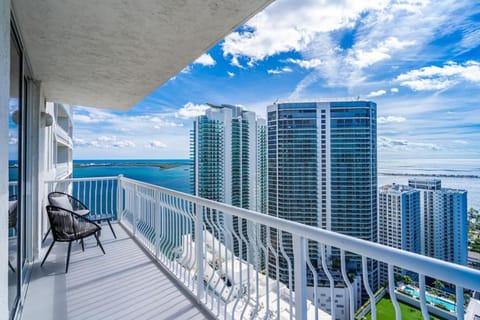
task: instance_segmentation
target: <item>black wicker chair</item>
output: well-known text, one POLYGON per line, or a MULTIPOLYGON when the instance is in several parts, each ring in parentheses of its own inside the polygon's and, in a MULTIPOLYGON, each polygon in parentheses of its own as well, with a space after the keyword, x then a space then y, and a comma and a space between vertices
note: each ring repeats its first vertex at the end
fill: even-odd
MULTIPOLYGON (((79 215, 83 216, 87 216, 91 214, 90 210, 84 203, 72 196, 66 193, 62 192, 55 191, 48 194, 49 205, 55 206, 69 210, 74 212, 79 215)), ((107 221, 107 222, 114 237, 116 240, 116 235, 110 222, 111 219, 113 219, 113 215, 105 215, 105 217, 101 216, 100 218, 95 217, 94 219, 92 215, 88 218, 93 221, 100 224, 103 221, 107 221)), ((48 235, 48 231, 43 240, 44 241, 48 235)))
MULTIPOLYGON (((42 267, 56 241, 57 242, 69 242, 66 264, 66 273, 68 272, 71 248, 72 242, 78 240, 82 240, 85 238, 93 235, 96 239, 98 245, 105 255, 105 252, 101 243, 96 233, 101 230, 100 226, 87 218, 72 211, 49 205, 51 206, 47 206, 47 212, 53 237, 53 241, 48 250, 41 264, 42 267)), ((83 247, 83 240, 82 242, 82 249, 83 247)))

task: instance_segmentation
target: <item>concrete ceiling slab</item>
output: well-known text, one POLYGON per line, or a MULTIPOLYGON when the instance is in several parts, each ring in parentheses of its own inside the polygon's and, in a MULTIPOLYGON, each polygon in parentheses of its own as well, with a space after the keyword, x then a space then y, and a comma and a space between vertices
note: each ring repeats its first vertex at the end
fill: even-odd
POLYGON ((49 101, 121 110, 127 110, 147 95, 167 81, 246 20, 274 0, 55 0, 16 0, 12 3, 34 77, 42 82, 45 96, 49 101))

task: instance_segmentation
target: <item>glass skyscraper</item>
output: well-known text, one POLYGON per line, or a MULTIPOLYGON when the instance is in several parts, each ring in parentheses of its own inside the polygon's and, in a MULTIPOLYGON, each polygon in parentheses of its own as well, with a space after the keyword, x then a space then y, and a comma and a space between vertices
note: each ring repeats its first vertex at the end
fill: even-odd
MULTIPOLYGON (((266 125, 265 120, 256 118, 255 112, 245 111, 242 107, 229 105, 211 105, 204 115, 198 117, 194 124, 194 128, 191 133, 191 158, 193 162, 191 178, 192 193, 201 197, 265 213, 266 205, 266 163, 265 147, 266 125)), ((248 227, 245 220, 241 221, 234 217, 225 217, 214 212, 206 212, 208 221, 218 223, 232 232, 243 232, 246 237, 248 227)), ((238 244, 234 237, 220 240, 233 243, 234 250, 238 254, 238 244)), ((246 252, 245 245, 242 251, 246 252)))
MULTIPOLYGON (((363 239, 377 242, 377 147, 376 104, 371 101, 352 100, 289 102, 277 102, 267 108, 268 118, 267 122, 268 132, 268 214, 363 239)), ((275 243, 277 251, 282 249, 293 262, 292 241, 290 235, 276 235, 273 229, 271 237, 280 239, 275 243)), ((316 243, 309 243, 309 256, 312 265, 321 273, 320 248, 316 243)), ((347 258, 349 271, 361 272, 361 258, 350 254, 347 258)), ((378 280, 376 272, 377 266, 376 262, 369 261, 369 276, 373 289, 377 287, 378 280)), ((284 280, 288 279, 288 262, 280 255, 280 264, 279 277, 284 280)), ((327 255, 332 266, 338 265, 339 253, 327 247, 327 255)), ((314 277, 310 274, 307 280, 311 284, 314 277)), ((276 274, 272 267, 271 273, 276 274)))

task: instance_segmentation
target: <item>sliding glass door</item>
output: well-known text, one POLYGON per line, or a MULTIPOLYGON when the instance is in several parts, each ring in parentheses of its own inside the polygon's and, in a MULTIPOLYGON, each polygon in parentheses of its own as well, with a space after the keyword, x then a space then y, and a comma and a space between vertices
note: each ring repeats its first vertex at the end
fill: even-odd
POLYGON ((21 171, 20 150, 22 107, 22 85, 23 81, 22 62, 22 56, 17 39, 14 32, 12 30, 10 45, 10 86, 9 109, 9 118, 8 122, 9 132, 9 148, 8 152, 9 160, 9 198, 8 221, 8 264, 9 268, 8 277, 8 301, 10 314, 13 314, 19 299, 21 275, 21 255, 19 250, 22 246, 21 241, 21 225, 20 221, 21 209, 21 171))
POLYGON ((31 192, 27 187, 32 181, 32 176, 27 176, 27 169, 33 165, 28 154, 27 136, 30 129, 27 123, 32 105, 29 93, 28 69, 26 67, 24 52, 13 22, 12 22, 10 46, 10 88, 8 125, 9 133, 9 146, 8 150, 9 164, 9 185, 8 234, 8 302, 10 317, 13 318, 19 304, 22 300, 26 276, 29 269, 27 262, 27 250, 32 250, 27 241, 31 241, 31 236, 27 238, 31 233, 31 218, 26 220, 27 214, 32 212, 32 201, 31 192))

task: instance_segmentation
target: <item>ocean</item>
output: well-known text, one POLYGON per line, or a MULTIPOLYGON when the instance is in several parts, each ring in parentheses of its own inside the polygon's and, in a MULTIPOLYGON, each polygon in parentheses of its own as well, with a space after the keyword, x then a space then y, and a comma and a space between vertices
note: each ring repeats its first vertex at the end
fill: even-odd
POLYGON ((443 188, 461 189, 467 190, 468 204, 468 208, 472 208, 480 209, 480 159, 402 159, 400 160, 388 160, 378 162, 378 186, 395 183, 400 184, 408 184, 408 179, 417 178, 435 178, 441 180, 443 188))
MULTIPOLYGON (((480 209, 480 159, 403 159, 401 160, 379 160, 378 167, 378 186, 394 183, 401 184, 407 184, 410 178, 428 177, 441 179, 443 187, 448 188, 463 189, 468 191, 468 207, 480 209)), ((74 160, 74 178, 89 177, 116 176, 122 174, 126 177, 190 194, 190 183, 189 160, 74 160)), ((11 177, 15 177, 16 167, 10 166, 11 177)))
POLYGON ((129 178, 160 186, 182 192, 187 193, 191 193, 189 180, 190 178, 190 160, 74 160, 73 178, 115 176, 122 175, 129 178))

